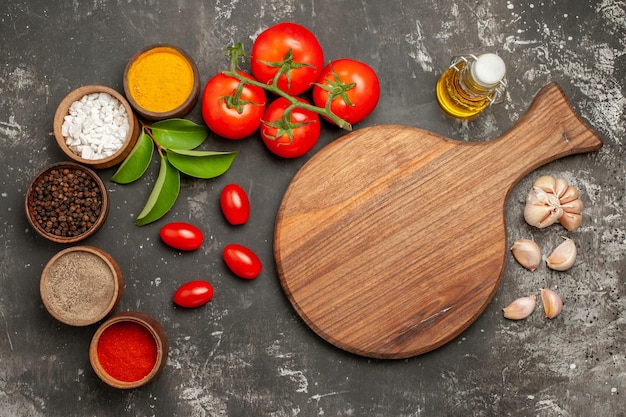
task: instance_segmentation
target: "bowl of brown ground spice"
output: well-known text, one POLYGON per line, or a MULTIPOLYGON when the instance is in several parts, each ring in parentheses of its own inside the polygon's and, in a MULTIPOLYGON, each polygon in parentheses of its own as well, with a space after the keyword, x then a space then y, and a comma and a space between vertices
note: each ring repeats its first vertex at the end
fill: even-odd
POLYGON ((175 46, 164 44, 157 44, 145 48, 137 52, 129 61, 125 69, 123 83, 126 98, 137 114, 148 120, 156 121, 172 118, 179 118, 189 113, 196 103, 200 93, 200 80, 198 68, 193 59, 183 50, 175 46))
POLYGON ((102 181, 94 171, 77 163, 71 162, 60 162, 48 166, 37 174, 27 189, 25 197, 26 216, 33 229, 40 235, 47 239, 57 243, 75 243, 92 235, 101 228, 108 215, 109 207, 109 200, 107 191, 102 181))
POLYGON ((118 264, 107 252, 95 247, 83 245, 68 248, 59 252, 50 259, 42 271, 40 283, 40 292, 43 304, 49 313, 58 320, 66 324, 74 326, 87 326, 99 321, 111 313, 118 304, 122 294, 123 284, 122 274, 118 264))

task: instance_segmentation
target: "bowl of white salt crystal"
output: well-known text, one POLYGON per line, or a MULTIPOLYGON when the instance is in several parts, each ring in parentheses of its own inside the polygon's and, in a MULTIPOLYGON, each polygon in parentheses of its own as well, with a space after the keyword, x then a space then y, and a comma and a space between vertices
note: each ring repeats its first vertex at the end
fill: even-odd
POLYGON ((68 157, 75 161, 97 169, 109 168, 122 162, 132 150, 136 143, 139 131, 139 123, 130 105, 122 95, 113 89, 102 85, 86 85, 71 91, 61 102, 56 111, 53 124, 54 135, 59 146, 68 157))

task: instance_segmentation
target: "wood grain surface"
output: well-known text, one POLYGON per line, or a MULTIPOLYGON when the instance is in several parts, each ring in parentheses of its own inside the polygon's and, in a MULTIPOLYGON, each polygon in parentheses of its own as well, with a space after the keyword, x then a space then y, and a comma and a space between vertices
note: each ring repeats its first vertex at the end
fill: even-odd
POLYGON ((337 347, 362 356, 395 359, 412 357, 433 350, 454 339, 479 317, 494 296, 500 281, 508 251, 504 218, 504 208, 509 192, 518 181, 536 168, 564 156, 598 150, 603 142, 574 112, 559 86, 552 82, 540 91, 527 112, 510 131, 489 142, 457 142, 417 128, 393 125, 381 125, 352 132, 325 147, 301 168, 286 191, 277 218, 274 249, 281 285, 296 311, 317 334, 337 347))

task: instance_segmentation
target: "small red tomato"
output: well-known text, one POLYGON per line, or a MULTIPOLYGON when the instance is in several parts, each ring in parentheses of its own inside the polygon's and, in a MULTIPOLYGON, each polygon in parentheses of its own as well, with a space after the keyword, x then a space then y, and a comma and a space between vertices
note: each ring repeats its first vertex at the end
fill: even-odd
POLYGON ((228 184, 223 189, 220 196, 220 203, 221 209, 228 222, 234 225, 240 225, 246 223, 249 218, 250 210, 250 205, 248 197, 243 188, 236 184, 228 184))
POLYGON ((160 231, 160 237, 166 244, 176 249, 187 251, 195 250, 199 248, 203 241, 203 234, 196 226, 183 222, 172 222, 163 226, 160 231))
POLYGON ((254 279, 259 275, 262 269, 261 261, 253 251, 244 246, 236 244, 228 244, 223 251, 223 259, 231 271, 240 278, 249 279, 254 279))
POLYGON ((195 308, 203 305, 210 301, 215 293, 210 283, 202 280, 194 280, 196 281, 191 281, 184 284, 176 291, 173 297, 173 302, 181 307, 190 308, 195 308))

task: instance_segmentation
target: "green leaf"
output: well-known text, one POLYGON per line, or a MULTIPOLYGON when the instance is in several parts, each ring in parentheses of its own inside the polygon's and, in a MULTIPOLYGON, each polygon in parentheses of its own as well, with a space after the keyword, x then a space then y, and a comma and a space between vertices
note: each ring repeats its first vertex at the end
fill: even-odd
POLYGON ((226 172, 230 167, 238 152, 194 151, 196 150, 177 150, 167 149, 168 158, 172 165, 180 171, 187 175, 198 178, 206 179, 216 177, 226 172))
POLYGON ((189 120, 183 119, 169 119, 167 120, 159 121, 152 124, 151 128, 153 136, 156 142, 164 148, 182 150, 194 149, 204 142, 209 133, 208 127, 197 124, 189 120))
POLYGON ((121 184, 127 184, 135 181, 141 177, 144 174, 151 162, 154 149, 154 145, 150 137, 143 131, 142 132, 135 146, 111 178, 112 181, 121 184))
POLYGON ((180 172, 170 164, 166 155, 161 157, 160 170, 152 191, 143 209, 136 219, 136 226, 142 226, 148 224, 157 220, 164 216, 171 208, 177 199, 180 188, 180 172))

